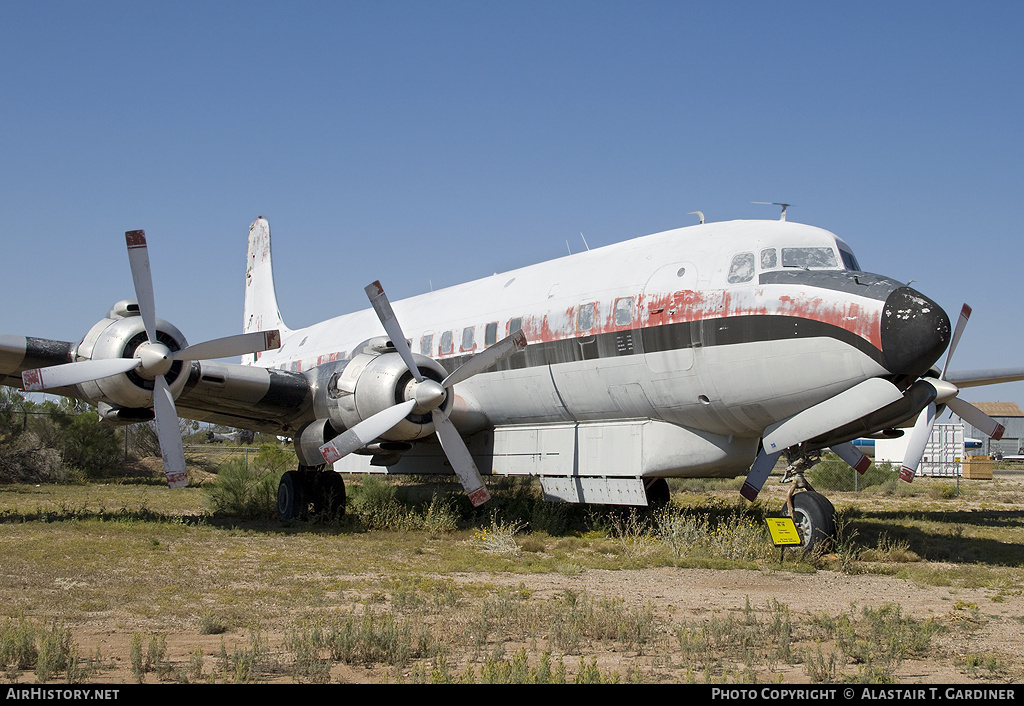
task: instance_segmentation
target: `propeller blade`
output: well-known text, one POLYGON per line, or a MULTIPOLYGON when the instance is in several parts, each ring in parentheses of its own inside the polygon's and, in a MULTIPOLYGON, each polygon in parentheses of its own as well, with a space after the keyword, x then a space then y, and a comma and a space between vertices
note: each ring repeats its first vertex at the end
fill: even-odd
POLYGON ((1001 439, 1005 430, 1004 426, 1000 424, 972 404, 955 397, 945 403, 953 413, 977 429, 983 432, 995 441, 1001 439))
POLYGON ((276 330, 270 331, 261 331, 219 338, 189 346, 173 354, 174 359, 187 361, 200 360, 214 360, 224 358, 235 357, 279 348, 281 344, 280 332, 276 330))
POLYGON ((109 359, 87 360, 35 369, 22 372, 23 389, 27 391, 37 391, 75 385, 127 372, 139 366, 140 360, 133 358, 113 358, 109 359))
POLYGON ((871 378, 791 417, 768 427, 763 438, 763 445, 768 452, 781 451, 791 446, 816 437, 872 413, 891 403, 902 399, 903 395, 895 385, 881 378, 871 378))
POLYGON ((367 418, 320 447, 320 452, 327 463, 333 463, 368 444, 394 427, 411 412, 415 405, 415 401, 407 401, 388 408, 367 418))
POLYGON ((754 501, 774 467, 782 451, 768 453, 762 448, 748 472, 747 476, 740 492, 743 497, 750 501, 754 501))
POLYGON ((376 281, 364 288, 368 297, 378 317, 393 344, 417 382, 422 382, 423 378, 415 362, 410 348, 399 323, 395 316, 390 303, 379 281, 376 281))
POLYGON ((930 438, 932 429, 936 418, 936 405, 933 401, 920 413, 910 435, 899 475, 901 479, 907 482, 912 482, 918 467, 923 457, 926 446, 930 438))
POLYGON ((188 480, 183 445, 173 396, 163 376, 157 376, 154 380, 154 389, 153 402, 161 453, 169 487, 176 488, 187 486, 188 480))
POLYGON ((137 301, 149 341, 156 342, 156 330, 155 301, 149 257, 145 234, 143 230, 125 232, 129 260, 137 301))
POLYGON ((963 306, 952 336, 940 379, 945 380, 948 367, 957 346, 967 324, 972 311, 971 307, 965 303, 963 306))
POLYGON ((871 459, 854 446, 853 442, 847 442, 830 447, 832 451, 856 470, 859 474, 863 474, 871 464, 871 459))
POLYGON ((472 357, 465 363, 445 378, 441 385, 446 388, 465 380, 496 365, 501 361, 526 347, 527 341, 524 333, 520 330, 505 338, 472 357))
POLYGON ((473 506, 478 506, 488 501, 490 497, 478 469, 463 440, 457 430, 448 418, 440 411, 435 409, 432 413, 435 431, 445 454, 466 491, 473 506))

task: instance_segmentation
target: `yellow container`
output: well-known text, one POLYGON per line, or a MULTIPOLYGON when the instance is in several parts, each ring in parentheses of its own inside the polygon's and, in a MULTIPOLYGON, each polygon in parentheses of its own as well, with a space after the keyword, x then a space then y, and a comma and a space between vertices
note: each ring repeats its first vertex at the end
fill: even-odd
POLYGON ((991 480, 993 477, 993 470, 995 462, 986 456, 965 456, 962 466, 963 470, 962 478, 968 479, 991 480))

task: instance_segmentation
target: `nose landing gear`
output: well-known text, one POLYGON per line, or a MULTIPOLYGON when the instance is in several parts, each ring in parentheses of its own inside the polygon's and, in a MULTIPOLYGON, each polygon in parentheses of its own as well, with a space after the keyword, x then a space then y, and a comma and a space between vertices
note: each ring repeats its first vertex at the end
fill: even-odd
POLYGON ((826 547, 835 536, 835 508, 823 494, 816 492, 803 475, 803 471, 813 465, 818 460, 804 455, 788 466, 783 477, 783 482, 793 482, 783 511, 786 516, 792 517, 802 541, 801 546, 807 550, 826 547))

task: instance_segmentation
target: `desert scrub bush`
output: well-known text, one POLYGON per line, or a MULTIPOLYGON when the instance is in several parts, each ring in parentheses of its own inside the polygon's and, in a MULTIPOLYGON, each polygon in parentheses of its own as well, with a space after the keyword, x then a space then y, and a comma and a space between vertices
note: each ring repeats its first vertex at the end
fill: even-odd
POLYGON ((735 511, 714 520, 706 513, 694 513, 688 510, 670 507, 658 512, 654 521, 654 534, 668 546, 676 557, 702 557, 746 561, 770 560, 774 551, 763 522, 749 515, 735 511))
POLYGON ((349 508, 351 519, 367 530, 385 530, 400 531, 423 530, 433 535, 451 533, 458 529, 460 518, 456 500, 441 492, 434 492, 427 503, 408 503, 398 498, 398 489, 385 478, 374 475, 367 475, 357 484, 353 484, 348 494, 350 499, 349 508))
POLYGON ((594 599, 587 592, 577 593, 567 590, 562 592, 561 599, 548 607, 552 610, 546 621, 550 626, 552 645, 572 654, 578 652, 583 640, 618 642, 628 649, 641 650, 652 638, 656 623, 653 609, 650 604, 633 608, 627 607, 620 597, 594 599))
POLYGON ((355 613, 344 616, 309 622, 302 625, 299 632, 293 632, 290 642, 292 646, 306 640, 310 645, 305 649, 305 654, 350 664, 368 664, 381 663, 393 666, 404 666, 410 659, 428 658, 440 653, 439 644, 428 626, 424 624, 414 625, 409 619, 397 617, 391 612, 377 612, 368 609, 360 615, 355 613))
POLYGON ((396 488, 384 478, 372 474, 363 477, 361 483, 354 485, 348 494, 351 499, 351 509, 366 529, 404 530, 410 529, 408 508, 396 498, 396 488))
POLYGON ((70 629, 57 620, 48 627, 40 627, 27 618, 22 617, 16 620, 7 618, 0 627, 0 664, 11 681, 16 680, 18 672, 34 669, 37 682, 45 683, 58 673, 65 672, 69 682, 74 680, 77 674, 77 648, 72 639, 70 629))
POLYGON ((37 627, 29 620, 21 616, 17 621, 7 618, 0 627, 0 666, 7 670, 17 671, 35 668, 38 653, 37 640, 37 627))
POLYGON ((215 481, 202 485, 208 505, 214 514, 245 519, 268 519, 276 515, 276 495, 282 472, 263 464, 249 463, 243 458, 234 458, 225 462, 218 467, 215 481))
POLYGON ((474 543, 485 551, 500 554, 516 554, 519 550, 519 546, 516 541, 515 537, 524 527, 524 523, 515 520, 507 521, 499 519, 495 513, 491 518, 489 526, 475 530, 472 535, 474 543))
POLYGON ((833 454, 826 454, 820 462, 807 471, 806 476, 817 490, 852 491, 873 488, 879 491, 884 491, 892 486, 898 475, 889 462, 874 463, 859 477, 854 469, 833 454))
MULTIPOLYGON (((889 682, 893 681, 896 670, 905 659, 924 655, 928 653, 932 640, 941 630, 940 624, 931 618, 921 621, 905 615, 898 604, 886 604, 876 608, 864 607, 859 614, 843 614, 833 617, 820 613, 811 619, 812 638, 834 641, 835 649, 827 663, 838 669, 849 663, 857 665, 857 673, 848 678, 860 681, 889 682)), ((815 672, 823 662, 819 646, 819 654, 807 656, 806 666, 812 678, 817 678, 815 672)))

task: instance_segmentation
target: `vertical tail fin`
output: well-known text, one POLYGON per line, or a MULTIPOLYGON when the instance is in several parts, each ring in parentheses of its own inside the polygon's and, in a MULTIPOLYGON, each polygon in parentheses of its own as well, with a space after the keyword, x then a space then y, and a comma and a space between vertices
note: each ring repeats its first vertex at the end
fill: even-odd
MULTIPOLYGON (((244 309, 243 333, 277 329, 284 335, 288 330, 283 321, 278 307, 274 283, 271 256, 270 226, 266 219, 259 217, 251 225, 249 230, 244 309)), ((242 364, 254 364, 261 354, 255 354, 242 357, 242 364)))

